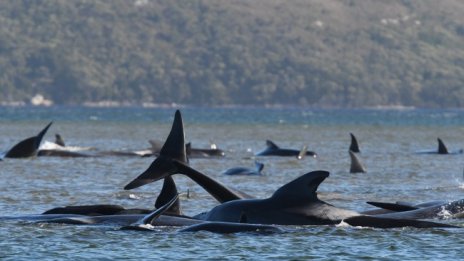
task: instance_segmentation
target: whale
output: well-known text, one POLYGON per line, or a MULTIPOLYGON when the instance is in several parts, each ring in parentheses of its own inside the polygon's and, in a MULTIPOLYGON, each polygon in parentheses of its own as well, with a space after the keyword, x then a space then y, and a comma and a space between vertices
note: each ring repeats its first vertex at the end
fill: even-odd
MULTIPOLYGON (((224 157, 226 153, 222 150, 217 148, 216 144, 212 143, 210 148, 205 149, 203 148, 196 148, 192 147, 192 145, 190 141, 189 143, 185 144, 186 150, 186 154, 188 158, 203 158, 220 157, 224 157)), ((159 155, 160 151, 162 147, 162 142, 155 140, 149 140, 150 145, 151 143, 151 148, 152 152, 156 155, 159 155)))
MULTIPOLYGON (((43 215, 70 214, 89 216, 120 215, 135 214, 150 214, 154 209, 131 208, 127 209, 120 205, 106 204, 95 204, 93 205, 77 205, 73 206, 57 207, 47 210, 42 213, 43 215)), ((164 179, 161 191, 155 202, 155 209, 159 209, 168 203, 178 192, 174 180, 169 176, 164 179)), ((168 209, 163 212, 166 215, 183 216, 181 210, 180 201, 177 199, 170 204, 168 209)))
POLYGON ((223 175, 238 175, 255 176, 262 175, 262 171, 264 167, 264 164, 257 161, 255 161, 255 169, 252 169, 244 167, 236 167, 228 169, 222 172, 223 175))
POLYGON ((194 148, 192 147, 191 142, 190 142, 186 144, 186 152, 188 157, 191 158, 200 158, 219 157, 224 157, 226 153, 222 150, 217 148, 215 144, 212 144, 210 149, 194 148))
MULTIPOLYGON (((460 200, 448 201, 433 201, 415 204, 404 202, 389 203, 387 202, 366 202, 369 204, 380 208, 387 211, 381 212, 377 212, 376 216, 382 217, 397 218, 422 219, 441 219, 458 218, 462 218, 464 214, 464 199, 458 199, 460 200)), ((369 213, 376 213, 374 209, 369 213)))
POLYGON ((353 133, 350 133, 351 141, 349 148, 349 151, 352 151, 354 153, 360 153, 360 151, 357 139, 353 133))
MULTIPOLYGON (((192 224, 178 231, 180 232, 191 232, 206 231, 216 233, 235 233, 242 232, 267 233, 272 233, 283 232, 283 230, 275 226, 268 225, 254 224, 241 223, 221 222, 209 222, 197 220, 197 221, 192 220, 192 224)), ((146 216, 139 220, 135 223, 128 226, 124 226, 120 229, 122 230, 153 231, 156 225, 156 220, 170 208, 171 208, 178 199, 178 194, 176 194, 167 202, 165 204, 146 216)))
POLYGON ((6 158, 26 158, 36 156, 40 146, 42 140, 47 131, 52 124, 54 122, 51 122, 35 136, 25 139, 16 144, 4 154, 5 159, 6 158))
POLYGON ((316 191, 320 183, 330 174, 326 171, 315 171, 309 172, 281 187, 269 199, 254 199, 240 194, 217 181, 194 169, 187 164, 184 142, 184 132, 181 114, 177 109, 171 130, 158 156, 144 172, 126 185, 123 189, 133 189, 175 174, 184 174, 196 182, 221 203, 207 212, 194 217, 207 221, 262 224, 295 225, 319 225, 338 224, 343 221, 349 223, 373 227, 400 227, 406 224, 416 227, 446 227, 451 225, 415 220, 404 220, 396 222, 386 218, 367 216, 353 211, 335 207, 318 199, 316 191))
POLYGON ((374 216, 379 217, 394 218, 417 219, 442 219, 457 218, 455 217, 461 218, 464 213, 464 199, 459 199, 461 200, 457 200, 440 204, 434 204, 426 206, 416 206, 417 209, 413 209, 405 211, 399 211, 388 213, 376 215, 374 216))
MULTIPOLYGON (((4 216, 0 216, 0 220, 7 221, 22 221, 38 223, 54 223, 80 225, 97 225, 120 226, 127 226, 135 223, 144 218, 148 214, 134 214, 112 215, 91 216, 71 214, 52 214, 50 215, 36 214, 34 215, 4 216)), ((156 219, 152 221, 152 226, 186 226, 199 223, 203 221, 187 217, 181 217, 165 215, 161 215, 156 219)))
POLYGON ((92 147, 66 146, 62 137, 58 133, 54 142, 45 141, 43 145, 39 149, 37 156, 69 157, 95 157, 116 156, 139 157, 148 157, 154 155, 152 149, 145 149, 132 151, 128 150, 97 150, 96 148, 92 147))
MULTIPOLYGON (((178 231, 180 232, 190 232, 207 231, 215 233, 234 233, 243 232, 266 233, 272 233, 283 232, 283 230, 277 227, 269 225, 251 224, 236 223, 224 222, 209 222, 197 220, 189 220, 192 224, 178 231)), ((167 202, 162 206, 131 225, 121 227, 120 230, 152 231, 159 225, 156 220, 168 210, 178 199, 178 195, 179 194, 175 195, 167 202)))
POLYGON ((38 151, 37 156, 41 157, 45 156, 56 157, 66 157, 70 158, 83 157, 93 157, 95 156, 83 153, 71 151, 62 150, 46 149, 42 149, 38 151))
MULTIPOLYGON (((255 156, 290 156, 301 157, 300 152, 302 152, 298 150, 281 148, 278 146, 273 142, 269 140, 266 140, 266 145, 267 147, 262 151, 255 154, 255 156)), ((306 151, 305 155, 313 157, 317 157, 316 153, 312 151, 306 151)), ((306 147, 303 148, 306 150, 306 147)))
POLYGON ((350 173, 365 173, 366 171, 366 169, 357 156, 354 152, 350 150, 349 153, 350 158, 351 160, 350 169, 350 173))
POLYGON ((0 220, 17 220, 28 221, 36 223, 54 223, 76 225, 104 225, 121 226, 119 230, 155 231, 155 227, 166 226, 185 227, 178 232, 188 232, 207 231, 215 233, 235 233, 242 232, 265 233, 267 234, 272 233, 283 232, 283 230, 277 227, 268 225, 222 222, 211 222, 185 217, 181 217, 165 215, 167 210, 171 208, 178 199, 178 193, 175 196, 159 208, 146 215, 137 214, 125 215, 114 215, 90 216, 71 214, 28 215, 26 216, 0 216, 0 220))
POLYGON ((407 226, 420 228, 435 227, 456 227, 452 225, 420 220, 415 219, 399 218, 378 215, 374 216, 364 215, 357 212, 336 207, 319 199, 316 192, 319 185, 329 176, 329 172, 321 170, 317 170, 305 174, 288 183, 276 190, 272 196, 266 199, 245 199, 229 201, 218 205, 202 216, 205 221, 263 224, 290 225, 332 225, 339 224, 343 222, 353 226, 358 226, 378 228, 388 228, 403 227, 407 226))
POLYGON ((436 150, 425 150, 417 151, 416 154, 430 154, 447 155, 451 155, 460 154, 464 153, 464 150, 462 149, 455 151, 449 151, 447 147, 441 138, 437 138, 438 144, 438 149, 436 150))
POLYGON ((228 201, 237 199, 250 198, 250 196, 246 194, 229 188, 218 181, 188 166, 185 144, 185 137, 182 117, 180 111, 176 110, 173 123, 169 134, 158 156, 144 172, 127 184, 124 188, 126 190, 130 190, 156 181, 175 174, 181 174, 185 175, 202 187, 217 200, 222 203, 228 201))
POLYGON ((95 155, 83 152, 86 151, 92 150, 95 148, 89 147, 66 146, 65 142, 61 135, 57 133, 53 142, 48 141, 44 141, 42 145, 40 146, 36 156, 42 156, 65 157, 95 157, 95 155))

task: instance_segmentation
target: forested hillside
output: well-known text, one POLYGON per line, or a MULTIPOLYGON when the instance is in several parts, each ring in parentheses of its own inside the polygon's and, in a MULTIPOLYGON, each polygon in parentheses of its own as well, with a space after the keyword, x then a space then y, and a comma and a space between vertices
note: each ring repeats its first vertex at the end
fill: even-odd
POLYGON ((145 103, 174 103, 198 105, 264 105, 273 104, 332 107, 403 106, 430 107, 464 107, 464 0, 254 0, 170 0, 166 1, 144 0, 0 0, 0 102, 27 101, 36 94, 41 94, 56 104, 81 104, 85 102, 114 101, 138 105, 145 103))

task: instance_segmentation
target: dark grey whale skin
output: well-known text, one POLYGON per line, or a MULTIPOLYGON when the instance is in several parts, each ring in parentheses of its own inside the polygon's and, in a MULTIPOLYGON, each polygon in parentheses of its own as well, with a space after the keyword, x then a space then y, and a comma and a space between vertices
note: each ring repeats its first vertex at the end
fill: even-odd
MULTIPOLYGON (((291 149, 281 148, 278 146, 273 142, 269 140, 266 140, 266 143, 267 147, 262 151, 255 154, 255 156, 292 156, 296 157, 300 154, 300 150, 291 149)), ((316 157, 317 155, 315 152, 311 151, 306 151, 306 156, 316 157)))
POLYGON ((6 152, 4 157, 7 158, 26 158, 36 156, 37 154, 42 140, 47 131, 52 124, 54 122, 51 122, 35 136, 25 139, 14 145, 11 149, 6 152))

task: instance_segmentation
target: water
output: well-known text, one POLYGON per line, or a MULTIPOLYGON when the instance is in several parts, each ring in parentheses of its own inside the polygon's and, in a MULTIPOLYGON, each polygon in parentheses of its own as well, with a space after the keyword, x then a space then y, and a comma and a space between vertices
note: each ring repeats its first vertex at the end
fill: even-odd
MULTIPOLYGON (((441 137, 451 151, 464 148, 464 114, 462 110, 345 110, 234 108, 223 109, 183 108, 186 137, 196 147, 207 147, 213 141, 228 154, 224 159, 191 159, 191 166, 206 173, 228 185, 261 198, 270 196, 277 188, 304 173, 318 169, 328 170, 332 174, 320 185, 318 197, 339 207, 360 211, 371 208, 364 201, 412 201, 451 200, 464 198, 463 155, 415 155, 414 151, 437 148, 436 138, 441 137), (299 149, 305 144, 320 155, 317 159, 307 158, 300 161, 293 158, 263 157, 259 158, 265 165, 262 177, 232 177, 219 175, 222 170, 237 166, 253 167, 253 154, 265 148, 265 139, 271 139, 280 146, 299 149), (363 174, 350 174, 348 150, 351 131, 358 137, 362 152, 360 157, 369 172, 363 174)), ((246 234, 221 235, 203 232, 197 233, 177 233, 175 228, 161 228, 156 232, 119 231, 115 226, 81 226, 5 221, 0 226, 0 259, 11 260, 47 259, 51 260, 74 259, 170 259, 187 260, 210 259, 251 260, 264 259, 300 260, 310 259, 341 260, 458 259, 464 242, 464 229, 373 229, 329 226, 287 227, 288 233, 269 235, 246 234)), ((0 163, 0 209, 3 215, 35 214, 56 206, 105 203, 122 205, 128 207, 152 208, 161 184, 153 183, 131 191, 124 191, 122 187, 147 168, 153 159, 125 157, 75 158, 40 157, 31 159, 6 159, 0 163)), ((44 140, 53 141, 53 133, 60 133, 68 145, 96 147, 100 149, 113 149, 136 150, 148 147, 148 139, 164 140, 168 134, 175 109, 53 107, 49 108, 16 108, 0 108, 0 151, 8 149, 21 139, 34 135, 50 121, 55 121, 44 140)), ((209 209, 217 204, 203 189, 187 178, 177 175, 175 179, 180 191, 190 191, 190 197, 182 196, 182 206, 186 214, 193 215, 209 209)), ((442 222, 464 226, 462 220, 442 220, 442 222)))

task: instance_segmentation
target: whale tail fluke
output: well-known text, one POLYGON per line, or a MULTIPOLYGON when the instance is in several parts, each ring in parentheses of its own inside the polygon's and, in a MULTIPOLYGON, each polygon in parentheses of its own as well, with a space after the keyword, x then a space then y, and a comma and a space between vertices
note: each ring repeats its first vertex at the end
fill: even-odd
POLYGON ((174 119, 172 127, 167 139, 160 151, 159 155, 145 171, 124 187, 125 190, 129 190, 161 179, 176 173, 176 168, 171 161, 176 160, 182 162, 187 162, 184 131, 182 118, 179 110, 177 110, 174 119))
POLYGON ((21 141, 12 147, 5 155, 5 157, 10 158, 22 158, 31 157, 36 155, 42 140, 47 131, 52 124, 54 122, 52 121, 40 132, 35 136, 25 139, 21 141))
POLYGON ((349 152, 350 158, 351 160, 350 173, 365 173, 366 171, 365 167, 364 166, 354 152, 350 151, 349 152))
POLYGON ((349 151, 351 151, 355 153, 360 153, 360 151, 357 139, 354 135, 355 134, 350 133, 351 139, 351 145, 350 143, 349 151))

